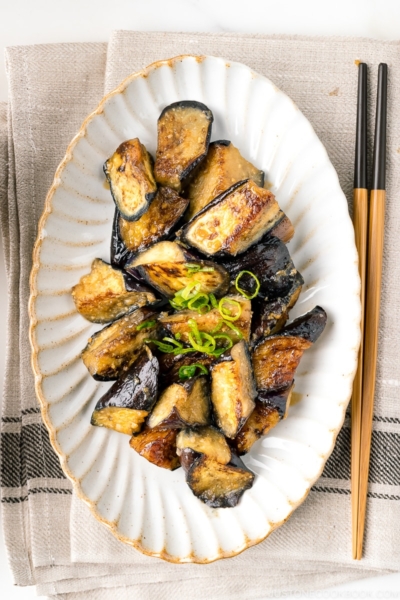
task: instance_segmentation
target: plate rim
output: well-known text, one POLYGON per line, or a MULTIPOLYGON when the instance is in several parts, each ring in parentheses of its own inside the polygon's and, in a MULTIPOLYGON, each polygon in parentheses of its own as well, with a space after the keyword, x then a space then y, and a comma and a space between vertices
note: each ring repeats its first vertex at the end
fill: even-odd
MULTIPOLYGON (((227 553, 220 548, 217 557, 201 559, 191 554, 184 558, 173 556, 164 550, 156 552, 147 549, 138 541, 125 536, 117 530, 117 525, 101 516, 96 507, 96 503, 88 498, 82 491, 79 480, 74 476, 67 464, 67 457, 58 444, 56 431, 52 424, 48 411, 49 404, 45 398, 41 385, 43 378, 38 361, 38 347, 35 336, 37 321, 35 309, 35 301, 39 294, 36 285, 36 279, 41 266, 40 257, 41 246, 45 238, 43 232, 47 219, 52 212, 52 199, 61 182, 60 176, 66 166, 72 159, 72 153, 79 140, 85 136, 86 128, 93 118, 102 113, 105 105, 109 99, 122 93, 133 80, 146 77, 148 73, 163 66, 171 67, 177 62, 187 59, 194 59, 198 64, 209 58, 216 58, 225 61, 226 65, 240 65, 266 80, 279 92, 283 93, 301 114, 303 114, 291 97, 281 90, 267 77, 258 73, 243 63, 211 55, 180 54, 174 57, 155 61, 144 68, 129 75, 115 88, 103 96, 96 108, 85 118, 77 132, 68 145, 65 153, 55 172, 52 183, 46 196, 43 211, 38 223, 37 234, 32 254, 32 266, 29 280, 30 294, 28 307, 29 319, 29 339, 31 347, 31 365, 34 375, 35 393, 40 405, 41 415, 48 432, 51 445, 60 460, 62 470, 73 486, 73 490, 77 497, 85 503, 96 520, 105 525, 119 541, 131 546, 145 555, 162 559, 173 564, 209 564, 215 561, 236 556, 265 540, 269 535, 288 520, 307 497, 313 485, 319 478, 335 446, 337 437, 343 425, 351 395, 351 389, 346 400, 342 405, 343 409, 340 422, 329 449, 325 454, 323 465, 305 493, 297 502, 291 502, 291 509, 288 515, 280 521, 271 523, 269 531, 258 539, 246 540, 242 548, 227 553)), ((348 378, 353 380, 357 369, 357 358, 361 337, 361 302, 358 313, 358 339, 354 349, 355 358, 352 371, 348 378)), ((331 162, 325 147, 308 119, 304 117, 311 128, 326 154, 338 181, 339 188, 346 199, 340 184, 337 173, 331 162)), ((356 262, 358 275, 358 254, 354 243, 354 255, 356 262)), ((360 298, 360 281, 356 295, 360 298)))

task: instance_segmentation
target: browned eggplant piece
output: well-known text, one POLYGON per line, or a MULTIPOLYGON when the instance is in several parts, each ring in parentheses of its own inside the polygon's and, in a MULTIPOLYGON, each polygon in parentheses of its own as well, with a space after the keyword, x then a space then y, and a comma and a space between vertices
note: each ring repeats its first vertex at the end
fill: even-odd
POLYGON ((245 424, 239 432, 233 443, 236 450, 240 455, 247 453, 256 441, 268 433, 282 419, 286 417, 294 384, 290 384, 276 392, 269 393, 264 391, 259 392, 256 402, 256 406, 245 424))
POLYGON ((289 384, 293 381, 296 369, 305 350, 312 346, 311 342, 296 336, 283 336, 282 332, 263 340, 256 346, 252 357, 254 376, 255 376, 257 388, 270 391, 276 390, 289 384))
POLYGON ((111 157, 104 163, 104 172, 110 185, 112 196, 117 207, 124 219, 131 221, 137 220, 147 210, 157 191, 157 185, 154 179, 152 169, 152 158, 137 137, 122 143, 111 157))
POLYGON ((200 283, 199 292, 212 293, 218 296, 223 296, 227 291, 229 287, 229 274, 222 266, 210 261, 196 261, 196 265, 200 266, 203 270, 193 273, 188 266, 194 263, 165 262, 148 264, 142 264, 136 268, 144 280, 162 294, 168 298, 172 298, 176 293, 194 282, 200 283))
POLYGON ((156 301, 156 297, 150 288, 136 282, 135 289, 131 289, 134 282, 130 281, 129 275, 124 273, 120 270, 114 268, 100 259, 95 259, 92 264, 90 273, 82 277, 77 285, 72 288, 72 295, 77 309, 81 315, 91 322, 100 323, 106 323, 115 320, 133 309, 156 301))
POLYGON ((129 368, 139 355, 146 338, 156 338, 158 330, 157 313, 145 307, 136 310, 118 319, 89 338, 88 343, 81 356, 83 361, 89 372, 95 379, 104 381, 116 379, 122 375, 129 368))
MULTIPOLYGON (((257 244, 249 249, 243 254, 233 258, 223 258, 221 262, 230 274, 231 280, 235 281, 240 272, 249 271, 256 276, 260 284, 259 295, 269 299, 282 298, 289 293, 293 294, 295 290, 304 283, 302 276, 295 267, 285 244, 276 237, 268 236, 257 244)), ((240 278, 237 285, 251 296, 256 290, 256 281, 250 276, 244 273, 240 278)))
POLYGON ((188 429, 184 429, 178 434, 176 443, 177 453, 180 458, 183 468, 187 471, 195 458, 202 454, 222 464, 228 464, 231 459, 231 451, 223 434, 212 427, 201 427, 196 430, 188 429))
POLYGON ((246 490, 252 487, 255 475, 249 471, 238 457, 231 457, 235 464, 230 464, 224 465, 204 455, 200 455, 196 460, 194 460, 187 473, 186 478, 188 484, 194 495, 207 505, 213 508, 222 508, 233 507, 237 505, 241 497, 246 490))
POLYGON ((135 256, 133 260, 127 264, 126 269, 129 272, 133 271, 135 275, 139 266, 143 264, 147 265, 150 264, 166 262, 185 262, 189 261, 191 257, 181 245, 175 242, 167 241, 162 241, 155 244, 148 249, 135 256))
POLYGON ((245 343, 243 340, 231 348, 231 360, 215 364, 212 369, 211 398, 218 427, 222 430, 227 437, 233 439, 249 417, 255 405, 256 392, 249 354, 245 343))
POLYGON ((154 170, 155 179, 158 183, 172 188, 179 192, 181 190, 182 182, 199 163, 204 159, 208 150, 213 119, 212 112, 202 103, 191 100, 176 102, 164 108, 158 120, 158 136, 156 158, 154 170))
POLYGON ((286 242, 290 240, 294 232, 292 224, 280 208, 274 196, 269 190, 258 187, 252 180, 236 183, 229 189, 213 200, 191 219, 178 233, 182 241, 196 248, 208 256, 238 255, 244 252, 267 234, 275 236, 286 242))
POLYGON ((119 230, 122 241, 129 252, 136 253, 167 237, 171 232, 188 206, 188 200, 179 196, 174 190, 164 187, 160 187, 148 210, 137 220, 133 222, 125 220, 121 215, 119 219, 119 230))
MULTIPOLYGON (((202 314, 194 310, 183 310, 171 315, 160 318, 160 322, 173 336, 180 334, 180 341, 189 343, 188 335, 191 330, 188 324, 189 319, 196 321, 199 331, 209 333, 217 329, 219 333, 228 334, 234 343, 240 341, 242 338, 249 343, 250 337, 251 321, 252 315, 251 302, 242 296, 236 295, 229 295, 224 297, 239 303, 241 307, 241 313, 238 319, 231 324, 240 331, 240 336, 228 326, 224 324, 218 329, 218 327, 222 319, 221 314, 218 309, 212 309, 208 313, 202 314)), ((229 308, 229 304, 227 301, 223 308, 229 308)))
POLYGON ((112 429, 120 433, 131 435, 140 431, 143 423, 149 412, 142 410, 137 410, 129 408, 109 406, 99 411, 94 411, 92 415, 91 422, 92 425, 112 429))
POLYGON ((109 407, 116 407, 147 411, 150 412, 153 408, 157 399, 159 367, 158 359, 153 355, 148 347, 145 344, 140 351, 135 361, 97 402, 94 413, 98 412, 109 407))
POLYGON ((279 332, 285 325, 289 316, 289 312, 296 303, 300 295, 303 283, 303 279, 297 271, 297 277, 295 274, 293 285, 289 292, 283 297, 279 297, 269 301, 263 298, 257 298, 254 302, 254 318, 252 324, 252 333, 251 338, 252 344, 256 343, 260 338, 269 336, 279 332))
POLYGON ((185 217, 188 220, 201 210, 215 198, 234 184, 245 179, 251 179, 261 188, 264 184, 264 172, 259 170, 242 156, 239 151, 231 142, 224 140, 211 142, 206 158, 200 165, 196 171, 185 192, 190 201, 190 205, 185 217))
POLYGON ((130 446, 144 458, 159 467, 170 470, 174 470, 180 466, 180 460, 176 452, 176 444, 177 430, 157 428, 152 428, 146 427, 142 432, 132 437, 130 441, 130 446))
POLYGON ((173 429, 187 427, 196 427, 209 424, 210 420, 210 412, 209 389, 207 378, 199 375, 181 383, 175 383, 170 386, 162 393, 151 414, 148 420, 148 424, 150 428, 159 427, 167 429, 173 429))
POLYGON ((217 360, 215 357, 199 352, 190 353, 177 355, 160 353, 159 359, 160 367, 160 387, 163 388, 167 387, 173 383, 180 382, 181 380, 179 376, 179 369, 184 366, 189 366, 196 363, 204 366, 209 370, 212 363, 217 360))
POLYGON ((319 306, 317 306, 310 311, 292 321, 282 332, 282 335, 287 336, 298 336, 305 340, 309 341, 311 343, 315 343, 322 333, 326 325, 327 319, 327 315, 324 309, 319 306))
POLYGON ((110 252, 111 264, 115 267, 123 269, 127 264, 133 260, 135 256, 135 253, 129 251, 126 247, 121 238, 119 227, 120 214, 117 208, 115 208, 112 230, 110 252))

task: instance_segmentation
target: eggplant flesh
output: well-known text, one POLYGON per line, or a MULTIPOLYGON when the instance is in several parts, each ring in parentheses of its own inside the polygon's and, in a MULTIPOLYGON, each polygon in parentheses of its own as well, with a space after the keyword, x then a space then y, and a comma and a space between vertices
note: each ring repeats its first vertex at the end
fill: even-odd
MULTIPOLYGON (((228 326, 224 324, 220 327, 222 316, 218 309, 213 309, 203 315, 194 310, 185 310, 179 311, 174 314, 166 316, 160 319, 160 323, 174 336, 179 333, 180 337, 180 341, 189 343, 188 335, 191 331, 187 321, 194 320, 200 332, 210 333, 218 328, 218 334, 225 334, 229 336, 235 344, 242 339, 249 342, 250 338, 250 334, 252 313, 250 300, 246 299, 242 296, 230 295, 224 297, 228 300, 230 299, 240 304, 241 309, 241 313, 238 319, 231 324, 239 331, 239 334, 228 326)), ((229 302, 224 303, 224 310, 229 309, 229 302)))
POLYGON ((167 241, 162 241, 155 244, 148 249, 142 252, 127 264, 126 269, 128 272, 132 272, 136 276, 138 267, 143 264, 152 264, 166 262, 184 262, 189 261, 191 257, 181 245, 175 242, 167 241))
MULTIPOLYGON (((223 258, 221 262, 230 274, 232 280, 235 280, 241 271, 249 271, 256 276, 260 284, 259 296, 272 300, 279 297, 283 298, 289 293, 293 294, 295 290, 305 282, 293 263, 286 245, 276 237, 267 236, 256 245, 248 249, 245 253, 233 258, 223 258)), ((244 273, 239 280, 238 286, 250 295, 254 294, 256 290, 256 281, 250 276, 244 273)))
POLYGON ((193 364, 200 364, 204 366, 208 369, 217 359, 210 355, 198 352, 177 355, 160 353, 159 359, 160 367, 160 381, 162 384, 162 388, 167 387, 174 383, 180 382, 179 371, 182 366, 189 366, 193 364))
POLYGON ((213 293, 217 296, 222 296, 227 292, 229 285, 229 276, 226 270, 221 266, 209 261, 196 261, 196 265, 200 266, 204 271, 201 270, 195 273, 191 271, 189 265, 194 263, 186 263, 166 262, 147 264, 142 264, 136 268, 144 280, 162 294, 168 298, 172 298, 176 293, 189 285, 195 282, 199 284, 199 292, 208 293, 213 293))
POLYGON ((188 200, 179 196, 174 190, 164 187, 160 187, 148 210, 136 221, 127 221, 121 215, 119 218, 118 228, 122 242, 129 252, 136 253, 145 249, 168 236, 185 211, 188 205, 188 200))
POLYGON ((241 462, 236 461, 236 465, 230 464, 224 465, 204 455, 200 455, 192 464, 187 473, 186 480, 194 495, 207 505, 213 508, 222 508, 233 507, 237 505, 241 497, 246 490, 252 487, 254 479, 254 474, 249 471, 241 462))
POLYGON ((130 441, 130 446, 142 457, 159 467, 170 470, 174 470, 180 466, 180 460, 176 452, 176 444, 177 430, 156 428, 151 429, 147 427, 140 433, 132 437, 130 441))
POLYGON ((190 202, 189 208, 185 216, 188 221, 215 198, 240 180, 251 179, 260 187, 264 186, 264 175, 263 171, 259 170, 242 156, 237 148, 230 142, 223 140, 213 142, 210 144, 207 156, 196 170, 185 191, 185 195, 189 198, 190 202))
POLYGON ((134 290, 128 275, 99 259, 95 259, 92 264, 91 272, 80 279, 79 283, 72 288, 72 295, 78 312, 89 321, 97 323, 106 323, 115 320, 133 309, 157 301, 151 289, 138 283, 134 290))
MULTIPOLYGON (((191 458, 199 454, 203 454, 221 464, 228 464, 231 459, 231 451, 223 434, 212 427, 201 427, 196 430, 188 429, 183 430, 178 434, 177 441, 177 453, 179 457, 188 450, 192 450, 191 458)), ((188 465, 188 459, 183 458, 184 462, 188 465)))
POLYGON ((208 150, 213 119, 212 113, 204 104, 194 101, 180 101, 165 107, 158 120, 158 136, 156 158, 154 170, 155 179, 158 183, 172 188, 179 192, 181 190, 182 182, 197 165, 204 159, 208 150))
POLYGON ((104 172, 110 185, 112 196, 117 207, 124 219, 132 221, 139 219, 148 208, 157 191, 157 187, 152 170, 152 158, 137 137, 122 143, 111 157, 104 163, 104 172))
POLYGON ((295 336, 284 336, 282 332, 263 340, 256 346, 252 356, 253 369, 257 387, 259 389, 270 391, 276 390, 289 384, 293 381, 296 369, 305 350, 310 347, 312 343, 302 338, 295 336))
POLYGON ((232 347, 231 354, 232 360, 220 362, 214 365, 212 369, 211 398, 217 425, 222 430, 226 437, 233 439, 244 424, 254 408, 254 402, 256 395, 250 359, 245 342, 242 341, 232 347))
POLYGON ((151 321, 157 320, 158 315, 151 309, 144 307, 136 310, 120 318, 93 335, 81 355, 83 362, 94 379, 104 381, 118 379, 124 372, 128 370, 139 354, 146 338, 157 338, 158 330, 157 326, 152 325, 151 321), (148 325, 141 327, 146 321, 150 321, 148 325))
POLYGON ((137 358, 134 362, 99 400, 96 405, 95 410, 99 411, 109 407, 118 407, 129 408, 139 410, 151 411, 157 399, 159 366, 158 359, 151 352, 149 348, 145 345, 141 350, 137 358))
POLYGON ((196 248, 208 256, 229 255, 235 256, 244 252, 267 234, 278 237, 285 242, 290 240, 294 231, 288 218, 279 207, 274 196, 269 190, 258 187, 251 179, 236 184, 209 203, 206 207, 194 216, 181 230, 179 234, 182 241, 196 248))
POLYGON ((94 426, 104 427, 115 430, 120 433, 131 435, 140 431, 143 423, 148 414, 147 411, 133 409, 129 408, 109 406, 98 411, 94 411, 91 418, 91 424, 94 426))
POLYGON ((167 429, 180 429, 184 427, 195 427, 208 425, 210 421, 210 411, 209 392, 207 378, 203 376, 194 377, 180 384, 176 383, 171 385, 162 393, 151 414, 148 421, 149 428, 160 427, 167 429))
POLYGON ((277 425, 280 420, 286 417, 293 387, 293 383, 274 393, 270 393, 262 391, 258 394, 255 407, 251 415, 234 440, 234 446, 237 452, 241 455, 249 452, 254 443, 267 434, 271 429, 277 425))
POLYGON ((290 324, 286 326, 281 335, 293 336, 297 336, 311 343, 315 343, 323 332, 327 321, 327 315, 324 309, 319 306, 317 306, 307 313, 293 320, 290 324))

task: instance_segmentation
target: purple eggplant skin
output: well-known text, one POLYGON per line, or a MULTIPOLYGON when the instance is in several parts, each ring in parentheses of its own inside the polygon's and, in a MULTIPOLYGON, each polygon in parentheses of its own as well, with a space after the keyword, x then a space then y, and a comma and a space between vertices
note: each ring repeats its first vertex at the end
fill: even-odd
MULTIPOLYGON (((295 268, 286 245, 278 238, 268 235, 257 244, 251 247, 244 253, 233 258, 222 258, 220 262, 230 274, 233 283, 241 271, 249 271, 256 276, 260 284, 259 296, 266 297, 270 300, 285 296, 290 290, 297 278, 301 286, 304 282, 302 276, 295 268)), ((250 295, 256 292, 256 280, 245 273, 239 280, 239 287, 250 295)))
POLYGON ((111 244, 110 253, 110 258, 112 266, 120 268, 124 268, 126 264, 132 261, 135 255, 135 254, 127 249, 121 237, 119 228, 119 224, 120 214, 117 208, 115 210, 112 228, 111 244))
POLYGON ((290 404, 290 398, 294 385, 294 381, 289 384, 275 391, 261 390, 258 391, 257 400, 266 406, 270 406, 271 408, 275 408, 278 412, 280 419, 282 419, 286 417, 288 409, 288 405, 290 404))
POLYGON ((148 348, 144 346, 137 359, 131 366, 110 388, 99 400, 96 405, 95 412, 109 407, 128 408, 138 410, 151 411, 154 406, 157 399, 158 391, 158 384, 159 366, 158 359, 152 355, 148 348))
POLYGON ((315 306, 312 310, 297 318, 284 328, 279 334, 282 336, 299 337, 312 343, 316 342, 324 330, 327 322, 327 314, 323 308, 319 306, 315 306))

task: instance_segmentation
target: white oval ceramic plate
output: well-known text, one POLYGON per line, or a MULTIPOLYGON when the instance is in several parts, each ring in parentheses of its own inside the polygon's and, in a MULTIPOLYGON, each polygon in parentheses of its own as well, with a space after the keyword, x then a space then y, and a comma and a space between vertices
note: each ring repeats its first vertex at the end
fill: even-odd
POLYGON ((285 521, 306 496, 331 453, 349 401, 359 342, 360 307, 356 249, 345 197, 326 152, 308 121, 292 101, 269 81, 241 64, 228 62, 221 58, 184 56, 156 63, 126 79, 116 90, 104 98, 97 110, 86 119, 55 175, 40 224, 31 279, 31 338, 36 389, 53 446, 78 496, 87 502, 96 518, 108 525, 117 537, 145 553, 176 562, 208 562, 236 554, 265 538, 272 530, 285 521), (254 486, 244 494, 237 508, 211 509, 196 499, 185 483, 182 468, 170 473, 149 463, 129 447, 129 436, 89 425, 94 404, 111 383, 98 383, 90 377, 79 356, 91 334, 102 327, 88 322, 76 312, 70 291, 83 274, 88 273, 94 257, 108 261, 114 204, 105 183, 102 165, 123 140, 139 137, 153 155, 156 149, 156 121, 164 106, 184 98, 204 102, 214 113, 212 140, 230 139, 247 159, 263 170, 273 192, 295 226, 295 235, 288 248, 306 282, 292 318, 320 304, 328 313, 328 326, 318 343, 304 355, 296 376, 297 405, 292 406, 288 417, 253 447, 243 460, 256 474, 254 486))

